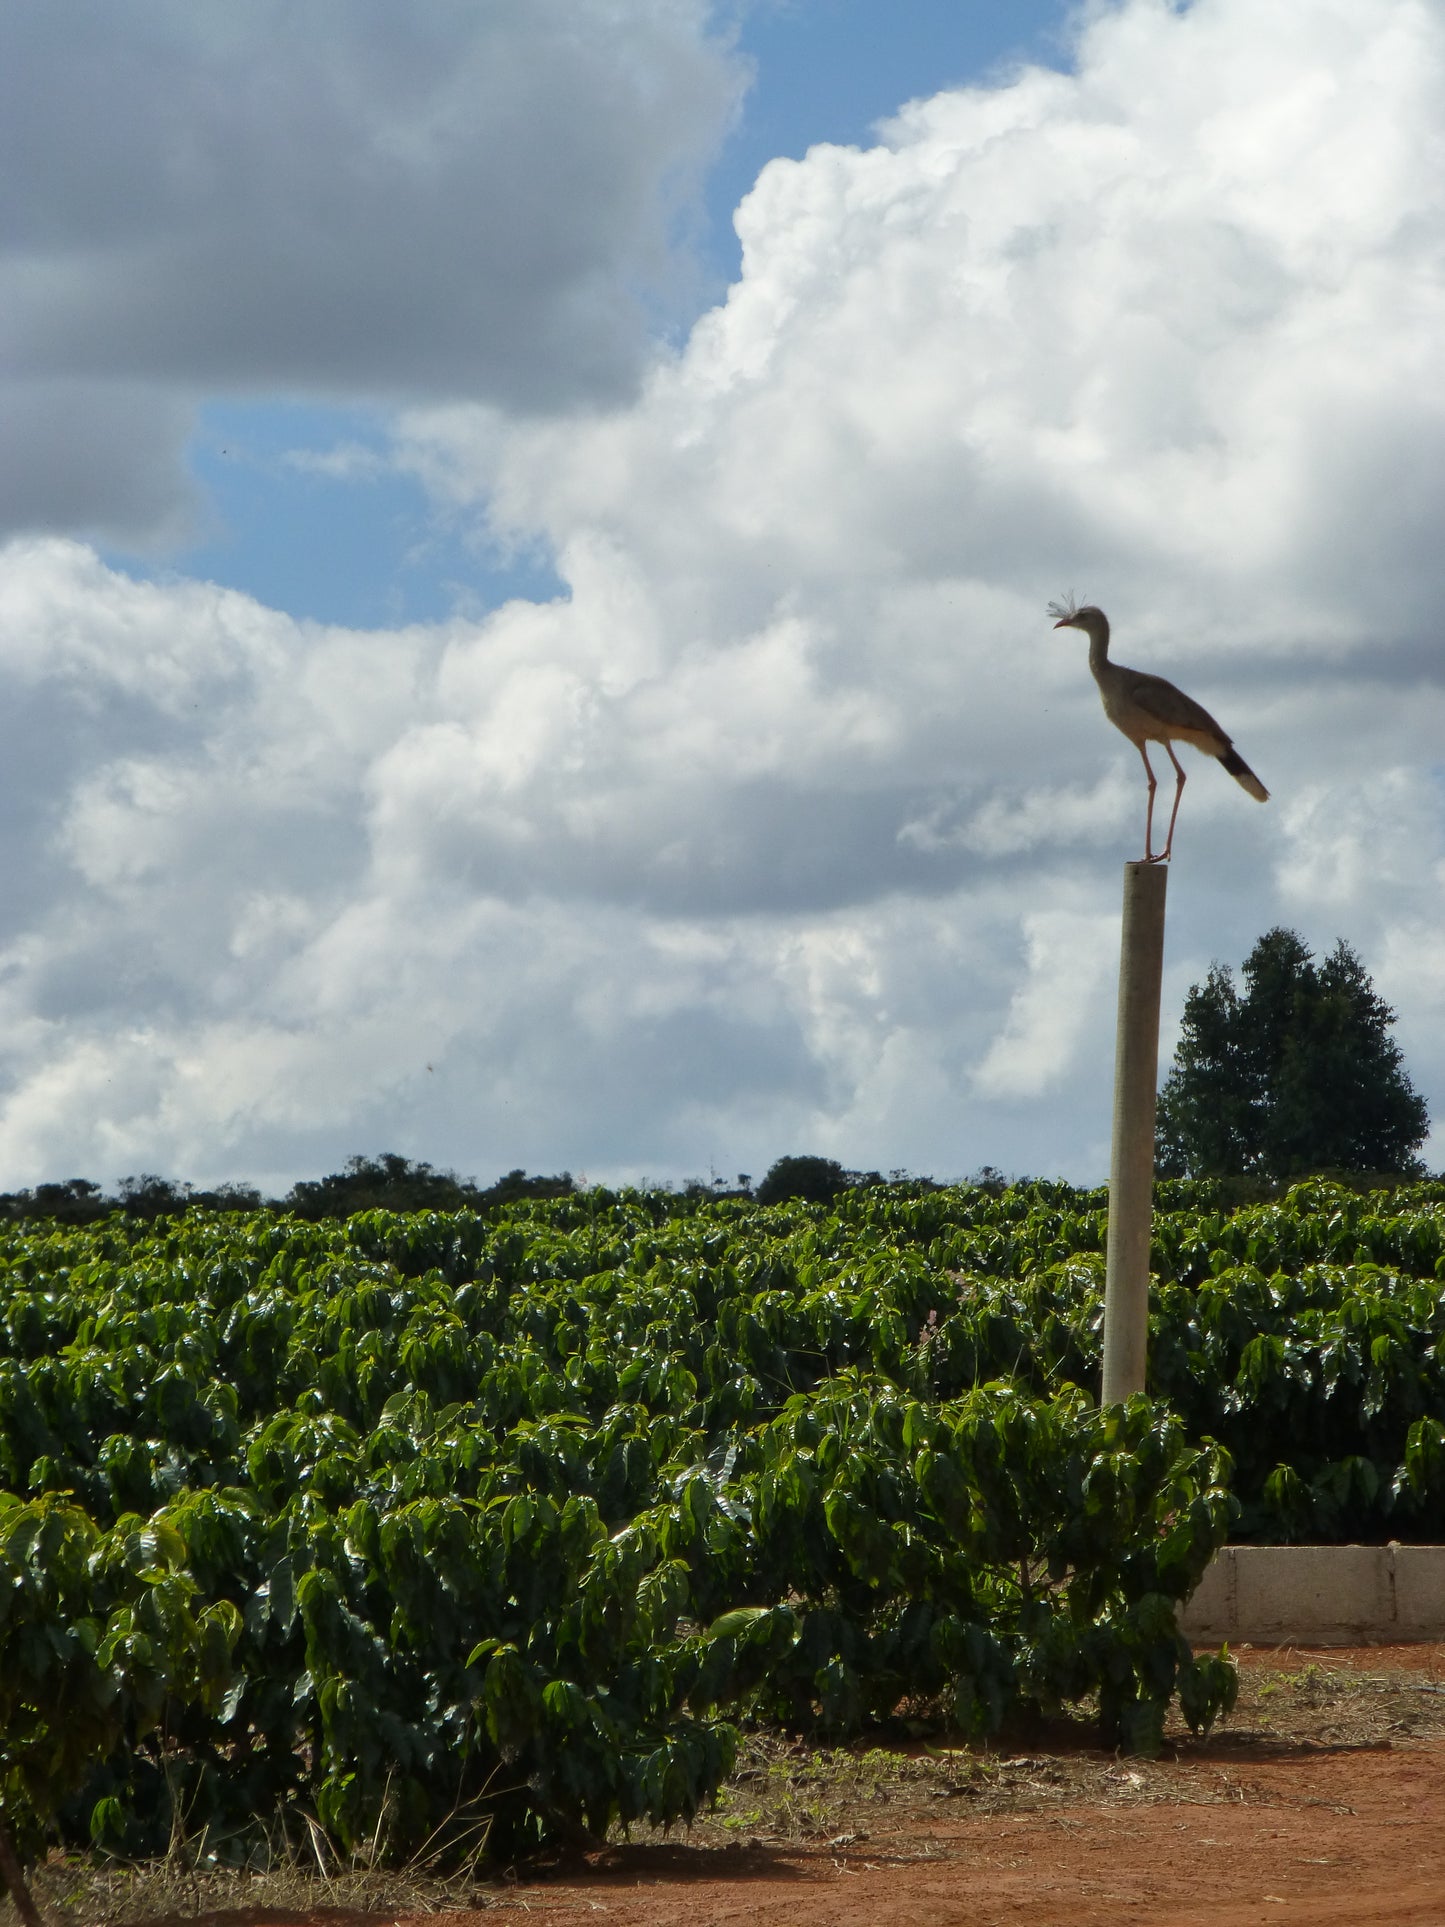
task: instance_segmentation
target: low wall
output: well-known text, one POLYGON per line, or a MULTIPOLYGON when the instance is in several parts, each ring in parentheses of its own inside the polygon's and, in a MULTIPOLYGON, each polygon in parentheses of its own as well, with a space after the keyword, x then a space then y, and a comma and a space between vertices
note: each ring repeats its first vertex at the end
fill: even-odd
POLYGON ((1381 1546, 1236 1546, 1220 1550, 1180 1615, 1181 1630, 1196 1643, 1236 1642, 1330 1646, 1445 1640, 1445 1545, 1393 1545, 1381 1546))

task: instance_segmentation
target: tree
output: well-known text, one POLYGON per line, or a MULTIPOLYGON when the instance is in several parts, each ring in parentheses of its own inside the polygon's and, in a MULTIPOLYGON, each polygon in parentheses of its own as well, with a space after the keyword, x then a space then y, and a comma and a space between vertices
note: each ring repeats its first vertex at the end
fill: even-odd
POLYGON ((1360 960, 1342 939, 1319 967, 1298 934, 1278 927, 1262 936, 1243 965, 1244 993, 1239 994, 1230 967, 1216 963, 1186 998, 1179 1047, 1159 1099, 1156 1160, 1160 1175, 1290 1177, 1321 1170, 1418 1173, 1418 1152, 1429 1130, 1428 1109, 1404 1070, 1400 1048, 1388 1034, 1396 1014, 1377 993, 1360 960))
POLYGON ((568 1196, 577 1188, 568 1171, 554 1177, 528 1176, 519 1166, 484 1189, 450 1171, 438 1172, 427 1162, 414 1162, 397 1153, 383 1153, 378 1157, 352 1156, 342 1171, 318 1180, 299 1180, 285 1199, 285 1208, 306 1219, 345 1218, 360 1211, 384 1209, 398 1212, 484 1210, 523 1198, 568 1196))
POLYGON ((856 1180, 836 1160, 810 1155, 783 1156, 775 1161, 757 1188, 755 1195, 758 1202, 767 1205, 795 1198, 827 1205, 856 1180))
POLYGON ((105 1196, 99 1185, 83 1177, 63 1181, 42 1182, 33 1189, 0 1195, 0 1218, 7 1220, 47 1219, 64 1223, 88 1223, 104 1216, 114 1208, 115 1200, 105 1196))

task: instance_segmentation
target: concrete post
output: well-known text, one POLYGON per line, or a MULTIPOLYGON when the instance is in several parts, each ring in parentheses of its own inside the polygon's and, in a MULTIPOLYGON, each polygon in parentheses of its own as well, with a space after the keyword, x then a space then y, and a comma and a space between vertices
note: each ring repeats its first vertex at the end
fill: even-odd
POLYGON ((1117 1027, 1113 1128, 1109 1192, 1101 1402, 1118 1402, 1145 1388, 1159 1020, 1168 864, 1138 861, 1125 864, 1117 1027))

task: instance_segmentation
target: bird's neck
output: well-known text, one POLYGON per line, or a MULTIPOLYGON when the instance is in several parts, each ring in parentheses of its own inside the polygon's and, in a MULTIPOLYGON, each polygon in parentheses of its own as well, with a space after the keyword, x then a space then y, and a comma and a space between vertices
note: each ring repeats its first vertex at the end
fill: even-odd
POLYGON ((1098 620, 1090 623, 1087 629, 1089 637, 1089 665, 1096 678, 1108 664, 1108 650, 1110 633, 1107 621, 1101 616, 1098 620))

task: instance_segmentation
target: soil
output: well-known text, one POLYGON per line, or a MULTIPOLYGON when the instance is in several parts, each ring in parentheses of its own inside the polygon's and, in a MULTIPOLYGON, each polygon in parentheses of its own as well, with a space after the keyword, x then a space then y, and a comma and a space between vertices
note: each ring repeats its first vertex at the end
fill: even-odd
POLYGON ((1241 1650, 1242 1690, 1235 1712, 1202 1744, 1179 1731, 1158 1761, 1115 1758, 1068 1729, 1037 1738, 1024 1754, 904 1750, 888 1774, 864 1754, 854 1775, 814 1754, 789 1761, 756 1750, 713 1815, 682 1841, 629 1843, 488 1897, 486 1927, 511 1909, 551 1923, 595 1921, 602 1927, 990 1927, 1026 1922, 1032 1927, 1304 1927, 1445 1927, 1445 1644, 1351 1650, 1241 1650))
POLYGON ((964 1927, 1118 1927, 1316 1927, 1445 1927, 1445 1644, 1346 1650, 1238 1649, 1243 1684, 1235 1712, 1203 1743, 1179 1728, 1154 1762, 1100 1751, 1084 1726, 1055 1726, 998 1750, 964 1749, 900 1731, 887 1745, 824 1753, 775 1741, 751 1741, 716 1809, 680 1836, 634 1837, 565 1863, 527 1868, 514 1880, 417 1897, 327 1893, 342 1906, 240 1906, 242 1892, 192 1893, 188 1907, 125 1904, 80 1911, 95 1921, 143 1918, 154 1927, 437 1927, 436 1909, 449 1911, 445 1927, 500 1927, 511 1917, 615 1927, 964 1927))

